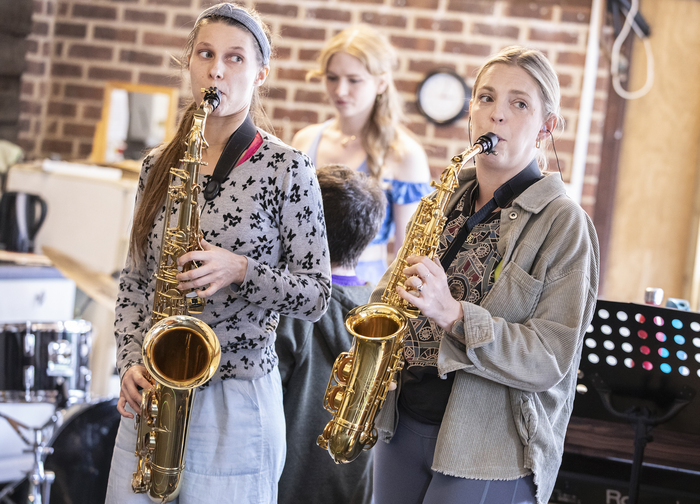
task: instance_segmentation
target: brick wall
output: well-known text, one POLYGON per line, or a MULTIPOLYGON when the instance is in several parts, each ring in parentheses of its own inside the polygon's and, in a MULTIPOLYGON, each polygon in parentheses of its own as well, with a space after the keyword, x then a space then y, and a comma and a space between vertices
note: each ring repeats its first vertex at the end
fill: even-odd
MULTIPOLYGON (((453 155, 463 150, 467 143, 465 119, 443 128, 429 123, 417 112, 414 91, 427 72, 439 66, 451 67, 473 84, 475 70, 488 56, 506 45, 518 43, 543 50, 554 64, 562 86, 562 107, 568 126, 555 142, 565 180, 571 167, 583 75, 590 9, 590 0, 573 0, 554 2, 455 0, 277 0, 252 2, 272 28, 278 55, 272 64, 266 108, 278 135, 287 142, 300 127, 329 118, 334 114, 319 82, 305 82, 306 71, 315 67, 315 59, 325 40, 351 23, 364 22, 380 28, 398 49, 400 61, 394 78, 405 99, 410 128, 428 152, 432 173, 438 176, 453 155)), ((179 54, 195 17, 212 0, 34 0, 33 30, 31 34, 27 69, 22 82, 22 110, 19 141, 30 157, 56 155, 66 158, 84 158, 90 153, 95 126, 100 118, 104 86, 110 80, 181 87, 182 81, 169 56, 179 54)), ((598 76, 582 204, 592 215, 597 184, 608 81, 607 59, 602 56, 598 76)))
POLYGON ((18 127, 21 109, 20 99, 21 93, 21 77, 25 70, 26 64, 25 57, 28 45, 26 38, 32 29, 32 0, 13 0, 13 2, 0 2, 0 139, 16 142, 18 137, 18 127))

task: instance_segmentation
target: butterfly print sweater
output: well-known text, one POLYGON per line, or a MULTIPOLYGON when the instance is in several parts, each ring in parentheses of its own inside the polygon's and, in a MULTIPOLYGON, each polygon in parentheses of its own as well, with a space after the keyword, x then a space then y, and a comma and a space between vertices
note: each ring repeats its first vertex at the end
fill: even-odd
MULTIPOLYGON (((293 149, 260 129, 262 143, 252 156, 236 166, 224 181, 219 195, 207 203, 200 193, 201 225, 204 237, 211 244, 247 257, 248 263, 243 283, 221 289, 208 299, 204 312, 197 316, 214 330, 221 344, 221 363, 211 382, 234 378, 251 380, 268 374, 279 362, 274 348, 275 332, 280 314, 311 321, 317 321, 327 309, 331 290, 330 264, 321 196, 313 165, 305 154, 293 149)), ((139 262, 129 254, 120 276, 115 323, 117 346, 117 365, 121 378, 132 365, 143 363, 141 352, 144 337, 151 325, 151 315, 164 221, 165 204, 156 217, 145 248, 145 256, 139 262)), ((136 198, 137 208, 150 171, 161 150, 156 150, 143 161, 136 198)), ((202 176, 199 183, 204 186, 210 177, 202 176)))

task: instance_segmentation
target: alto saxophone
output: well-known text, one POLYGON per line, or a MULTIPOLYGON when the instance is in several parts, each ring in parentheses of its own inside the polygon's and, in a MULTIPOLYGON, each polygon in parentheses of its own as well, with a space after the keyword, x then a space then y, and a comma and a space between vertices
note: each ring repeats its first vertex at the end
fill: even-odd
MULTIPOLYGON (((218 368, 220 357, 220 344, 214 331, 205 323, 190 315, 203 313, 205 299, 178 291, 176 276, 182 269, 177 266, 177 259, 191 250, 200 250, 201 231, 199 221, 198 196, 201 190, 198 181, 203 149, 207 145, 204 135, 206 118, 220 103, 220 94, 217 88, 203 89, 204 98, 200 107, 195 111, 192 126, 186 141, 186 152, 178 167, 171 167, 166 203, 165 217, 152 314, 152 325, 145 337, 142 350, 144 365, 155 381, 154 388, 143 392, 140 414, 136 417, 137 439, 135 454, 138 458, 137 467, 132 478, 132 490, 137 493, 148 493, 151 500, 162 503, 171 501, 178 495, 184 466, 190 418, 196 388, 209 380, 218 368)), ((189 269, 195 265, 189 264, 183 269, 189 269)))
POLYGON ((324 408, 334 415, 317 439, 317 444, 328 452, 336 463, 352 462, 362 451, 371 449, 378 440, 374 420, 385 400, 390 384, 403 366, 403 348, 408 332, 408 321, 420 312, 396 293, 396 287, 405 285, 406 277, 402 271, 408 266, 406 259, 411 255, 434 257, 446 220, 445 209, 458 183, 458 174, 467 162, 481 152, 491 153, 499 138, 494 134, 488 133, 477 140, 474 146, 453 157, 450 165, 442 172, 439 184, 431 183, 437 190, 433 198, 422 198, 398 255, 390 278, 379 303, 371 303, 354 308, 346 315, 345 328, 353 337, 353 344, 350 350, 339 355, 334 364, 324 398, 324 408))

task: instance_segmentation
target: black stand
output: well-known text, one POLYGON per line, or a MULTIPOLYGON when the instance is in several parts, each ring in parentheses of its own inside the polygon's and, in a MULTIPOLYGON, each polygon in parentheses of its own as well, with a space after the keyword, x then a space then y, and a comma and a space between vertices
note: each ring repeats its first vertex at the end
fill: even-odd
POLYGON ((700 389, 700 314, 647 305, 620 303, 598 300, 594 318, 585 338, 579 372, 578 393, 574 405, 574 416, 630 422, 635 428, 634 450, 628 504, 637 504, 645 446, 653 440, 651 432, 655 426, 663 426, 672 430, 695 434, 700 433, 700 424, 697 420, 700 408, 697 401, 693 402, 695 390, 700 389), (599 398, 589 392, 596 389, 599 398))
MULTIPOLYGON (((45 434, 45 429, 55 426, 56 419, 55 416, 50 420, 44 426, 36 428, 27 426, 10 417, 0 413, 0 417, 5 419, 25 443, 32 446, 24 452, 34 454, 34 466, 27 476, 29 484, 28 496, 26 502, 33 504, 50 504, 50 496, 51 486, 55 479, 55 473, 50 471, 45 471, 44 464, 47 455, 53 453, 53 449, 47 445, 51 437, 45 434), (21 429, 33 431, 33 438, 31 441, 23 434, 21 429)), ((4 501, 7 497, 21 481, 13 485, 9 485, 0 492, 0 502, 4 501)))
POLYGON ((657 425, 667 422, 689 404, 695 396, 695 392, 689 387, 685 387, 674 400, 669 407, 659 413, 655 413, 645 406, 630 408, 623 412, 616 410, 612 404, 612 391, 597 373, 591 377, 591 382, 603 401, 604 408, 614 417, 624 419, 633 424, 635 430, 634 453, 629 491, 628 504, 636 504, 639 492, 640 477, 645 448, 648 442, 654 441, 650 431, 657 425))

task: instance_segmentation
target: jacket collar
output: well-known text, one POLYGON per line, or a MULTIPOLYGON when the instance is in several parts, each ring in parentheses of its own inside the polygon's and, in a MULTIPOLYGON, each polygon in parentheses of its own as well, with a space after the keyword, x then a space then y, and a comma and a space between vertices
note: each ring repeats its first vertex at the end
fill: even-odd
MULTIPOLYGON (((566 189, 559 173, 551 172, 542 174, 541 178, 525 189, 513 200, 513 204, 515 204, 527 211, 535 214, 540 212, 552 201, 561 196, 566 195, 566 189)), ((473 186, 476 180, 476 167, 468 167, 461 170, 458 177, 459 185, 451 199, 445 214, 449 214, 457 203, 463 194, 473 186)), ((507 184, 525 172, 533 164, 531 164, 506 183, 507 184)))

